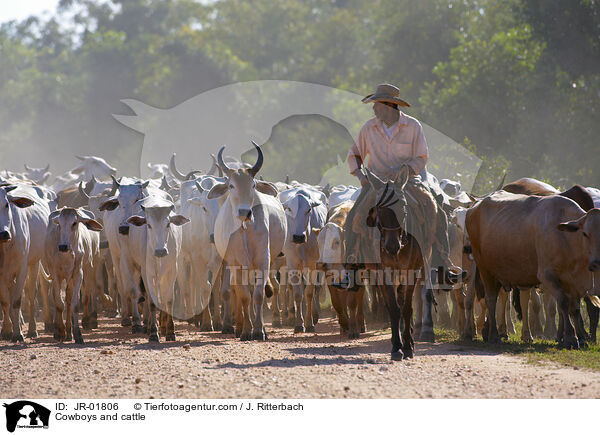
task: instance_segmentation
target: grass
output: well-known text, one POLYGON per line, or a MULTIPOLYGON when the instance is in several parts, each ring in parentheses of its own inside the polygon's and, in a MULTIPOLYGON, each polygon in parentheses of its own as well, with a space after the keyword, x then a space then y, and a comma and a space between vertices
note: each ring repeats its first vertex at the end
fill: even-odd
POLYGON ((480 337, 472 342, 462 341, 457 333, 453 330, 441 328, 435 328, 436 339, 441 342, 450 342, 461 346, 493 352, 515 355, 526 358, 526 361, 531 364, 543 364, 549 362, 570 367, 600 371, 600 346, 596 344, 589 345, 582 349, 578 350, 571 350, 559 349, 556 342, 545 339, 535 339, 533 343, 525 343, 520 340, 520 323, 515 325, 517 330, 517 334, 511 334, 507 340, 497 344, 492 344, 484 343, 480 337))

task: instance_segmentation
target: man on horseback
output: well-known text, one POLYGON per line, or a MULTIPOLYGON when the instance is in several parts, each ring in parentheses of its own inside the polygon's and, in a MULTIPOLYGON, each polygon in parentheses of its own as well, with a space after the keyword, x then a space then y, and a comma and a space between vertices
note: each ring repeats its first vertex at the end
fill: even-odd
POLYGON ((410 107, 408 103, 399 98, 399 88, 389 84, 380 84, 374 93, 363 98, 363 103, 374 103, 373 108, 375 117, 367 121, 360 131, 358 138, 348 153, 347 161, 351 174, 358 178, 362 187, 361 192, 348 216, 344 229, 346 248, 346 262, 350 269, 356 269, 359 264, 378 263, 379 259, 372 229, 367 228, 366 221, 378 198, 362 169, 363 165, 382 181, 396 182, 402 173, 402 179, 408 175, 409 181, 404 188, 408 198, 408 215, 412 220, 412 227, 422 234, 419 241, 422 253, 432 252, 429 267, 438 270, 438 276, 446 278, 442 282, 457 282, 460 268, 454 265, 449 258, 449 247, 447 231, 448 219, 441 205, 441 198, 437 198, 421 181, 425 178, 428 149, 422 127, 418 120, 401 112, 398 107, 410 107))

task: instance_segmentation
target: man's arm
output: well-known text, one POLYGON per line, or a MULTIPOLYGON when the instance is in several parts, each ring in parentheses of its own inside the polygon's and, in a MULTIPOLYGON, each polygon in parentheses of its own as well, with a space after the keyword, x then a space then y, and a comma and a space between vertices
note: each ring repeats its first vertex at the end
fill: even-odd
POLYGON ((349 151, 347 157, 347 163, 351 174, 355 176, 359 179, 362 187, 368 182, 366 177, 361 170, 363 162, 363 158, 365 158, 368 152, 364 135, 362 128, 357 139, 349 151))
POLYGON ((406 162, 415 174, 419 174, 425 167, 428 159, 428 149, 423 130, 421 124, 417 122, 418 126, 417 125, 418 130, 417 132, 415 141, 413 145, 413 157, 406 162))

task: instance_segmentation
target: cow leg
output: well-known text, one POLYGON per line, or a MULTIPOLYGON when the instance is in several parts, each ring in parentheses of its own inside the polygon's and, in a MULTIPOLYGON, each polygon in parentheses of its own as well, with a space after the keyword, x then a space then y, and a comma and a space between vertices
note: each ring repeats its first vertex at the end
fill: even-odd
POLYGON ((556 299, 547 291, 545 291, 543 296, 544 300, 545 321, 544 330, 544 337, 548 339, 557 340, 558 330, 557 331, 556 320, 557 306, 556 299))
POLYGON ((2 307, 3 315, 3 322, 1 331, 0 336, 3 340, 10 340, 12 336, 12 323, 10 319, 10 308, 9 298, 7 294, 7 285, 1 282, 2 286, 0 288, 0 303, 2 307))
MULTIPOLYGON (((385 283, 379 287, 389 314, 390 323, 392 335, 391 340, 392 344, 391 357, 392 360, 401 360, 405 357, 402 349, 403 345, 399 330, 401 314, 396 295, 396 290, 394 286, 388 283, 385 283)), ((412 298, 405 301, 406 304, 412 304, 412 298)))
POLYGON ((598 307, 594 306, 592 302, 589 297, 585 298, 586 307, 590 321, 590 341, 595 344, 597 340, 597 329, 599 321, 600 314, 600 310, 598 307))
POLYGON ((484 340, 493 343, 499 342, 499 337, 496 319, 496 308, 498 296, 500 289, 500 284, 493 276, 483 269, 479 269, 479 271, 485 291, 485 300, 487 308, 486 312, 487 314, 487 331, 483 331, 484 340))
POLYGON ((578 298, 569 298, 569 312, 573 320, 576 332, 577 337, 579 341, 580 347, 586 345, 589 340, 589 336, 586 331, 584 326, 584 322, 581 313, 581 300, 578 298))
POLYGON ((239 304, 240 320, 241 331, 240 336, 240 341, 247 341, 252 340, 252 325, 250 313, 250 307, 252 296, 247 286, 245 285, 236 285, 237 303, 239 304))
MULTIPOLYGON (((272 327, 281 327, 282 323, 281 310, 280 303, 281 285, 279 279, 277 279, 277 273, 272 273, 270 280, 272 284, 273 290, 273 295, 271 300, 272 322, 272 327)), ((275 265, 271 265, 271 270, 274 270, 275 265)))
MULTIPOLYGON (((73 332, 73 337, 76 344, 83 344, 83 339, 79 324, 79 308, 80 298, 82 290, 83 272, 81 269, 81 264, 76 269, 78 272, 74 279, 69 309, 70 312, 73 332)), ((88 299, 90 299, 92 295, 88 291, 92 289, 83 287, 83 291, 88 294, 83 295, 88 299)), ((67 336, 69 335, 68 326, 67 328, 67 336)))
POLYGON ((21 267, 17 275, 15 283, 10 293, 10 313, 13 329, 13 333, 11 339, 14 342, 24 342, 21 325, 21 308, 22 296, 27 275, 28 270, 26 261, 21 267))
POLYGON ((556 299, 559 313, 559 330, 562 340, 559 341, 559 346, 569 349, 579 349, 579 342, 575 333, 575 329, 570 316, 570 303, 569 298, 564 292, 560 285, 558 280, 555 276, 552 271, 545 271, 540 280, 545 290, 549 291, 552 296, 556 299))
POLYGON ((312 320, 314 325, 318 324, 320 317, 320 300, 321 284, 317 282, 313 283, 313 287, 314 291, 312 301, 313 299, 312 308, 312 320))
POLYGON ((422 296, 421 292, 414 292, 413 297, 413 303, 414 305, 413 310, 415 313, 415 319, 414 332, 415 336, 420 336, 422 328, 423 312, 423 305, 422 296))
POLYGON ((437 314, 437 319, 440 325, 446 327, 450 327, 451 325, 450 312, 448 304, 448 292, 436 290, 437 314))
POLYGON ((295 322, 294 333, 300 333, 305 332, 302 305, 304 294, 303 278, 300 266, 299 264, 292 263, 288 263, 288 278, 293 293, 295 314, 295 322))
POLYGON ((55 325, 54 338, 59 341, 64 341, 66 337, 65 325, 63 322, 63 313, 65 305, 62 299, 62 280, 57 279, 58 275, 55 273, 51 276, 53 276, 52 287, 52 291, 56 313, 55 316, 55 325))
MULTIPOLYGON (((465 296, 463 293, 463 285, 452 291, 453 297, 453 312, 455 312, 455 319, 454 323, 457 333, 462 336, 465 332, 467 322, 465 316, 466 313, 465 296)), ((472 303, 471 306, 472 309, 472 303)))
POLYGON ((529 304, 530 296, 532 292, 536 292, 534 288, 521 288, 519 293, 521 308, 522 306, 522 331, 521 338, 523 342, 529 343, 533 342, 533 337, 530 329, 529 308, 528 310, 529 304))
POLYGON ((345 293, 332 286, 333 287, 328 287, 330 294, 332 305, 338 317, 338 322, 340 326, 342 333, 348 330, 348 324, 349 320, 346 312, 345 293))
POLYGON ((252 296, 252 300, 254 308, 254 322, 252 334, 252 339, 255 340, 263 341, 267 340, 267 335, 264 326, 263 309, 265 294, 265 286, 268 279, 268 265, 266 270, 259 267, 258 270, 262 272, 262 276, 257 277, 253 290, 252 296))
POLYGON ((112 261, 109 250, 105 249, 101 251, 101 255, 103 259, 103 263, 106 275, 106 286, 108 294, 111 299, 112 303, 109 307, 105 309, 105 313, 107 317, 112 318, 116 317, 118 309, 118 294, 112 261))
POLYGON ((234 334, 233 322, 231 316, 231 301, 232 297, 230 283, 230 272, 224 263, 221 267, 217 283, 218 285, 220 280, 220 286, 219 290, 221 297, 223 312, 223 323, 221 332, 224 334, 234 334))
POLYGON ((315 332, 314 324, 316 323, 313 316, 313 310, 316 310, 314 300, 315 290, 314 292, 315 285, 312 281, 310 276, 307 276, 304 291, 304 298, 306 302, 306 315, 304 319, 304 327, 306 332, 315 332))
POLYGON ((543 331, 541 317, 541 303, 540 296, 536 288, 533 288, 530 294, 530 305, 533 316, 533 318, 530 317, 529 320, 530 325, 533 336, 538 338, 543 336, 543 331))
POLYGON ((243 330, 244 322, 243 311, 242 294, 241 296, 242 290, 239 285, 230 285, 233 290, 234 302, 234 310, 235 332, 236 338, 241 338, 243 330))
POLYGON ((471 341, 476 336, 476 332, 474 318, 475 287, 475 273, 474 262, 470 272, 470 278, 467 282, 466 292, 464 300, 464 310, 465 322, 463 331, 461 333, 461 339, 471 341))
POLYGON ((509 300, 509 293, 502 288, 501 288, 499 292, 498 297, 496 315, 498 322, 497 326, 498 328, 498 334, 501 339, 508 339, 507 326, 507 317, 506 313, 507 303, 509 300))
POLYGON ((50 292, 51 291, 47 275, 42 265, 40 265, 38 278, 39 280, 39 285, 40 293, 42 298, 44 318, 44 332, 54 332, 54 325, 53 312, 55 312, 54 307, 51 305, 53 301, 51 297, 50 292))
POLYGON ((38 336, 35 315, 36 317, 36 303, 37 285, 40 263, 38 262, 30 268, 25 287, 28 305, 29 319, 27 338, 35 338, 38 336))
POLYGON ((366 287, 364 285, 359 287, 357 298, 357 320, 358 330, 361 334, 366 332, 366 325, 364 311, 364 296, 366 291, 366 287))

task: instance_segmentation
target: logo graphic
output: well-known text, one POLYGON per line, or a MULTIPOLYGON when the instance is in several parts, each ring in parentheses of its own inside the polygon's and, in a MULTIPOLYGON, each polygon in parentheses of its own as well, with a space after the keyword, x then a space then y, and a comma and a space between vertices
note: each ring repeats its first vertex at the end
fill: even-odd
POLYGON ((2 404, 6 409, 6 427, 9 432, 14 432, 16 428, 48 428, 51 411, 43 406, 31 401, 22 400, 14 402, 11 404, 2 404))

